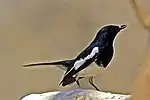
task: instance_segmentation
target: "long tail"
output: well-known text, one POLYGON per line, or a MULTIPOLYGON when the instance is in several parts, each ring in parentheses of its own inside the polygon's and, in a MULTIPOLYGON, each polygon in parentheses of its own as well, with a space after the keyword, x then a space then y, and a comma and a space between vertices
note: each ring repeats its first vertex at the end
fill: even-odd
POLYGON ((50 62, 46 62, 32 63, 23 65, 23 67, 30 67, 34 66, 47 65, 56 65, 56 67, 57 67, 63 70, 66 70, 71 67, 71 65, 73 61, 74 60, 65 60, 61 61, 50 62), (61 65, 62 66, 59 66, 57 65, 61 65))
POLYGON ((23 65, 23 67, 35 66, 44 65, 62 65, 63 61, 59 61, 57 62, 44 62, 32 63, 23 65))

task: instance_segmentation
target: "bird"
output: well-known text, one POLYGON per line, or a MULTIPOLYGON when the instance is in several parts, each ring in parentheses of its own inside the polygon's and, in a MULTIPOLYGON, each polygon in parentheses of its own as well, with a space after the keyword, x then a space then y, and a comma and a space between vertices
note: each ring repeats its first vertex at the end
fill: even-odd
MULTIPOLYGON (((94 61, 97 66, 97 68, 101 67, 106 68, 107 66, 110 62, 113 56, 114 50, 113 43, 116 36, 118 32, 119 32, 128 26, 124 24, 122 25, 116 25, 110 24, 112 25, 108 25, 104 26, 98 30, 95 37, 91 43, 80 53, 75 57, 73 59, 65 60, 50 62, 32 63, 23 65, 23 67, 35 66, 42 65, 57 65, 57 66, 59 68, 63 70, 65 70, 65 72, 63 76, 63 78, 60 82, 59 85, 65 86, 73 83, 76 82, 80 88, 79 80, 86 77, 84 77, 79 73, 82 72, 84 70, 88 69, 88 68, 94 61), (62 65, 60 66, 58 66, 58 65, 62 65)), ((90 84, 97 90, 99 90, 95 84, 93 82, 93 76, 90 76, 89 81, 90 84)))

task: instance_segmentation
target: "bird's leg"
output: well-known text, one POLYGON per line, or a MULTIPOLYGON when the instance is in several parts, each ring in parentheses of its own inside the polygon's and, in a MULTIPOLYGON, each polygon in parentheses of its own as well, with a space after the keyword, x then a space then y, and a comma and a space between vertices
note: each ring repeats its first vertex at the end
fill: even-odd
POLYGON ((85 77, 79 77, 76 81, 76 82, 79 87, 80 89, 81 87, 81 86, 79 82, 80 78, 81 79, 85 77))
POLYGON ((98 91, 100 91, 94 83, 93 80, 93 76, 90 76, 89 79, 89 83, 98 91))
POLYGON ((76 82, 79 87, 80 89, 81 87, 81 86, 78 79, 77 81, 76 79, 76 82))

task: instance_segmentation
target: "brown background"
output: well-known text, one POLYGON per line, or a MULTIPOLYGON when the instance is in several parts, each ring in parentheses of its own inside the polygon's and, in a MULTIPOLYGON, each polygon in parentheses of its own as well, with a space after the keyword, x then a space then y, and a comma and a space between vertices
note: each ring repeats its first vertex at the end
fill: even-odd
MULTIPOLYGON (((112 62, 107 69, 98 76, 95 81, 98 86, 103 90, 107 90, 119 92, 131 92, 131 85, 134 80, 136 76, 137 71, 145 51, 146 47, 147 35, 147 31, 142 28, 136 18, 134 13, 128 0, 41 0, 23 0, 25 1, 17 0, 0 0, 0 56, 0 99, 7 100, 15 100, 24 95, 28 93, 34 92, 49 91, 63 89, 58 86, 59 82, 63 73, 62 71, 58 69, 53 67, 35 68, 22 68, 22 64, 31 62, 40 61, 51 60, 49 61, 71 58, 77 55, 93 38, 97 30, 104 25, 109 24, 127 24, 128 28, 120 33, 117 38, 115 42, 115 55, 112 62)), ((150 9, 149 5, 150 1, 148 0, 143 0, 141 3, 145 9, 150 9)), ((72 89, 70 88, 76 88, 76 85, 64 88, 72 89)), ((83 88, 91 88, 86 85, 84 85, 83 88)), ((83 83, 86 84, 86 81, 83 83)))

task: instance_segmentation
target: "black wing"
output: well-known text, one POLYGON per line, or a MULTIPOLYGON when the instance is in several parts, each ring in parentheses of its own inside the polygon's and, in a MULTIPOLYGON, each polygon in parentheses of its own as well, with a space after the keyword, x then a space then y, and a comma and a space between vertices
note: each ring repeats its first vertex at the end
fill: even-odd
POLYGON ((94 62, 97 57, 99 53, 98 47, 96 45, 93 49, 93 47, 90 47, 86 49, 76 57, 73 67, 69 70, 67 71, 66 72, 63 79, 60 83, 61 84, 62 82, 62 84, 66 81, 64 80, 74 75, 83 69, 87 67, 93 62, 94 62))
POLYGON ((94 45, 91 45, 88 47, 75 58, 74 63, 71 69, 66 72, 65 75, 65 76, 70 73, 72 73, 72 75, 76 74, 77 73, 83 69, 88 66, 94 61, 95 61, 96 58, 99 52, 98 50, 98 46, 94 45), (92 50, 98 51, 94 53, 93 53, 94 51, 92 50), (90 57, 91 53, 92 53, 94 54, 90 57))

